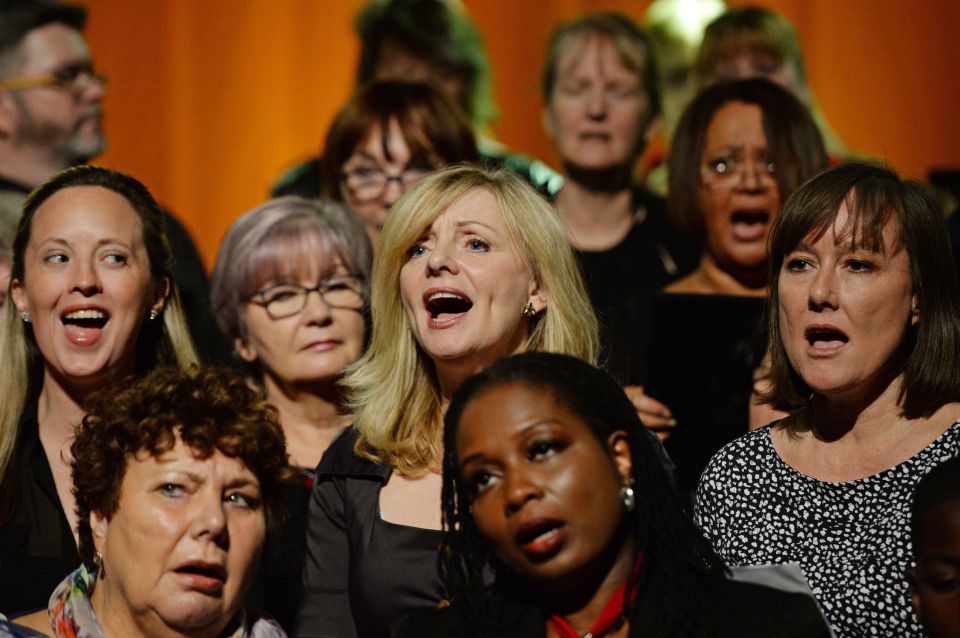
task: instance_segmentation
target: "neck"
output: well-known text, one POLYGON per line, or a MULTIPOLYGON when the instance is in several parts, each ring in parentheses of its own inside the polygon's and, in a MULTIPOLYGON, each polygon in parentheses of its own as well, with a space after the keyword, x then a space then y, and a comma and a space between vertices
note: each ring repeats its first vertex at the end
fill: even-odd
POLYGON ((44 374, 44 379, 38 402, 38 421, 41 433, 52 438, 65 440, 74 436, 75 429, 85 415, 81 405, 88 392, 77 388, 68 388, 53 374, 47 369, 44 374))
POLYGON ((809 415, 808 422, 815 436, 822 441, 830 442, 846 439, 859 444, 884 436, 888 428, 898 426, 904 418, 896 401, 903 381, 903 373, 891 377, 887 375, 879 379, 868 388, 855 393, 828 395, 815 394, 807 411, 809 415))
POLYGON ((219 623, 215 626, 202 628, 179 629, 169 626, 155 613, 148 611, 138 614, 132 610, 123 595, 112 590, 106 565, 102 577, 98 579, 90 599, 96 620, 100 627, 103 636, 126 636, 139 638, 214 638, 220 634, 227 623, 219 623))
POLYGON ((52 176, 68 167, 69 164, 52 158, 43 149, 33 145, 20 145, 8 139, 0 147, 0 175, 9 180, 23 185, 32 190, 46 181, 52 176))
POLYGON ((567 181, 556 197, 556 207, 566 224, 571 243, 578 249, 602 250, 617 245, 629 231, 634 222, 636 214, 632 207, 632 195, 628 187, 616 190, 596 190, 571 179, 567 181))
POLYGON ((754 268, 730 269, 721 267, 712 255, 705 252, 701 258, 700 264, 694 275, 705 293, 733 295, 738 296, 752 296, 761 297, 767 295, 767 266, 764 262, 760 267, 754 268))
MULTIPOLYGON (((599 617, 617 589, 629 579, 637 560, 637 551, 632 536, 616 540, 616 551, 596 561, 598 567, 585 573, 579 573, 570 579, 572 586, 540 591, 541 605, 548 613, 562 616, 576 632, 582 635, 589 631, 599 617)), ((624 600, 625 609, 629 606, 629 600, 624 600)))
POLYGON ((347 424, 348 417, 343 414, 343 395, 334 379, 310 384, 286 383, 266 373, 263 378, 267 400, 277 408, 280 423, 288 440, 288 446, 293 464, 303 467, 315 468, 326 448, 347 424))

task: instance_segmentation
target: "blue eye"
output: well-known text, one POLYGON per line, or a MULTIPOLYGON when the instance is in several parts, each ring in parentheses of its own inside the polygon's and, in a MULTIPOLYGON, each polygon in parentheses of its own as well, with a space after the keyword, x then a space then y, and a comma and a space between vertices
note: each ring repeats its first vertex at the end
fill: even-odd
POLYGON ((421 256, 425 254, 427 250, 425 246, 420 243, 415 244, 407 250, 407 256, 410 258, 417 257, 421 256))
POLYGON ((481 239, 474 238, 467 241, 467 246, 470 251, 477 252, 484 252, 488 251, 490 247, 488 243, 481 239))
POLYGON ((252 495, 241 493, 243 492, 232 492, 226 495, 225 499, 228 503, 249 509, 257 509, 260 504, 260 499, 252 495))
POLYGON ((172 498, 176 498, 184 495, 185 491, 184 487, 181 485, 173 483, 167 483, 159 486, 159 492, 163 495, 172 498))

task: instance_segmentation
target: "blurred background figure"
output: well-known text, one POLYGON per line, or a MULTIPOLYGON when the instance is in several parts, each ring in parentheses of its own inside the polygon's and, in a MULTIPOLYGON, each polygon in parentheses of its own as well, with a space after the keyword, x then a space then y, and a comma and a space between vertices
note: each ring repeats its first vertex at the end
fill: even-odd
POLYGON ((849 157, 852 153, 834 132, 819 108, 807 81, 801 45, 796 31, 785 17, 771 10, 753 6, 731 8, 706 27, 696 64, 697 80, 703 86, 727 80, 760 77, 776 82, 796 95, 809 111, 820 129, 829 157, 838 161, 849 157))
POLYGON ((301 585, 307 504, 315 470, 324 451, 349 423, 339 379, 345 367, 359 359, 365 344, 367 299, 372 255, 369 241, 361 220, 342 205, 327 201, 287 196, 257 206, 234 222, 221 243, 212 281, 212 303, 219 325, 265 397, 277 410, 294 466, 300 469, 301 480, 289 489, 286 501, 289 519, 279 536, 266 546, 261 571, 251 599, 292 631, 301 585))
POLYGON ((327 133, 321 167, 322 181, 326 197, 346 203, 361 218, 374 247, 390 208, 404 192, 430 173, 447 165, 479 161, 479 155, 473 133, 462 113, 450 99, 431 85, 400 80, 375 81, 359 91, 340 111, 327 133))
POLYGON ((522 179, 509 171, 463 166, 444 169, 424 179, 401 199, 387 219, 375 259, 372 286, 372 331, 369 348, 344 376, 355 421, 323 454, 310 503, 304 566, 304 597, 296 631, 303 636, 387 637, 395 620, 416 609, 431 609, 447 597, 437 571, 440 530, 440 466, 443 455, 442 418, 451 395, 467 376, 518 350, 555 350, 594 360, 597 347, 597 326, 562 222, 547 202, 522 179))
POLYGON ((908 573, 912 604, 917 617, 929 638, 946 638, 960 636, 960 457, 955 457, 936 467, 920 480, 913 498, 911 535, 913 554, 916 564, 908 573))
POLYGON ((704 247, 697 270, 667 286, 662 294, 623 305, 613 323, 615 338, 610 368, 623 370, 628 382, 644 384, 645 393, 668 406, 677 422, 666 445, 679 470, 681 490, 693 490, 707 461, 721 446, 747 431, 754 374, 766 349, 761 323, 768 280, 767 236, 786 198, 804 181, 828 165, 819 131, 805 107, 789 92, 767 80, 755 79, 718 84, 705 90, 691 102, 676 129, 669 159, 670 188, 669 207, 677 225, 698 239, 704 247))
POLYGON ((196 360, 170 271, 170 250, 165 237, 163 212, 144 186, 134 178, 102 168, 85 165, 67 169, 37 189, 27 201, 14 243, 10 300, 5 304, 0 331, 0 538, 5 539, 0 548, 0 610, 9 614, 42 608, 54 587, 80 562, 76 542, 77 519, 69 473, 69 447, 83 415, 84 398, 110 381, 146 373, 159 364, 188 365, 196 360))
POLYGON ((279 528, 284 518, 284 489, 294 473, 287 463, 285 442, 274 411, 243 380, 227 370, 163 367, 136 382, 113 386, 90 397, 89 410, 70 447, 73 492, 76 496, 80 560, 53 591, 46 609, 17 620, 27 626, 54 637, 92 636, 281 638, 285 633, 275 622, 240 607, 254 576, 265 539, 279 528))
MULTIPOLYGON (((0 5, 0 166, 0 214, 17 220, 28 193, 65 168, 87 162, 103 153, 107 145, 102 128, 102 103, 107 87, 106 76, 95 71, 91 53, 82 34, 86 21, 86 11, 82 6, 47 0, 1 0, 0 5)), ((209 304, 207 277, 196 249, 186 229, 171 215, 164 211, 166 234, 173 256, 173 277, 179 291, 192 336, 204 359, 223 360, 226 354, 214 326, 209 304)))
MULTIPOLYGON (((506 147, 489 137, 489 127, 498 115, 494 104, 490 69, 481 35, 469 19, 461 3, 454 0, 373 0, 358 13, 355 24, 361 48, 356 78, 357 91, 371 81, 385 79, 429 82, 458 104, 478 137, 482 162, 489 167, 503 167, 521 175, 537 189, 551 193, 560 187, 563 180, 543 163, 511 152, 506 147)), ((271 191, 274 196, 292 194, 316 198, 322 191, 321 157, 296 166, 280 178, 271 191)))
POLYGON ((593 14, 559 26, 550 38, 543 75, 544 123, 563 163, 564 185, 554 200, 580 258, 589 294, 602 323, 610 308, 623 300, 650 293, 694 268, 696 255, 691 245, 684 245, 669 223, 664 201, 648 192, 634 180, 634 166, 661 111, 655 64, 646 35, 627 17, 618 13, 593 14))

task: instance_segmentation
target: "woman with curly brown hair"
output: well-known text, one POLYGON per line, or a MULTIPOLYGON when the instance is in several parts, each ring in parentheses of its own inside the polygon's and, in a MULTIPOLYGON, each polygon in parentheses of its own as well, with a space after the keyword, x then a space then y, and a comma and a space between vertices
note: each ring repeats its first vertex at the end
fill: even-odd
POLYGON ((22 625, 57 636, 231 636, 276 637, 286 635, 275 622, 244 613, 239 607, 255 573, 266 534, 277 528, 284 518, 284 487, 295 473, 287 462, 284 439, 273 408, 229 370, 165 368, 157 369, 136 383, 100 392, 89 399, 88 412, 71 447, 73 490, 76 497, 82 565, 53 590, 48 609, 22 618, 22 625))

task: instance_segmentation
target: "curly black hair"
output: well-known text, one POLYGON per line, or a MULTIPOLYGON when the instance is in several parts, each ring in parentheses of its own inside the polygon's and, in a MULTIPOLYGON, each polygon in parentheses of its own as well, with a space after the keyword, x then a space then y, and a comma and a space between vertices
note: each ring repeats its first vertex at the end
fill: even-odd
POLYGON ((127 380, 92 394, 85 403, 87 414, 76 431, 76 437, 71 447, 73 491, 76 501, 80 555, 86 561, 92 561, 95 551, 89 519, 91 511, 109 518, 118 510, 120 491, 129 457, 142 450, 154 456, 172 449, 178 438, 202 459, 218 451, 229 457, 239 459, 258 479, 265 510, 267 527, 270 532, 277 532, 286 518, 285 489, 299 474, 288 463, 284 436, 274 407, 268 404, 244 380, 228 369, 196 366, 187 370, 174 367, 160 367, 138 380, 127 380))
POLYGON ((699 616, 703 588, 695 586, 702 578, 723 578, 726 572, 721 562, 691 520, 657 451, 657 440, 644 429, 633 406, 617 382, 608 373, 574 357, 547 352, 531 352, 507 358, 465 381, 454 395, 445 418, 442 502, 445 538, 440 558, 440 574, 469 636, 493 636, 512 622, 512 603, 524 596, 521 582, 500 567, 492 589, 484 571, 496 563, 472 521, 470 486, 462 478, 456 451, 456 433, 465 407, 492 389, 510 383, 523 383, 544 392, 582 419, 602 445, 616 431, 625 431, 633 464, 631 472, 636 489, 636 507, 631 516, 638 547, 645 553, 643 580, 657 578, 662 635, 686 635, 699 616))

